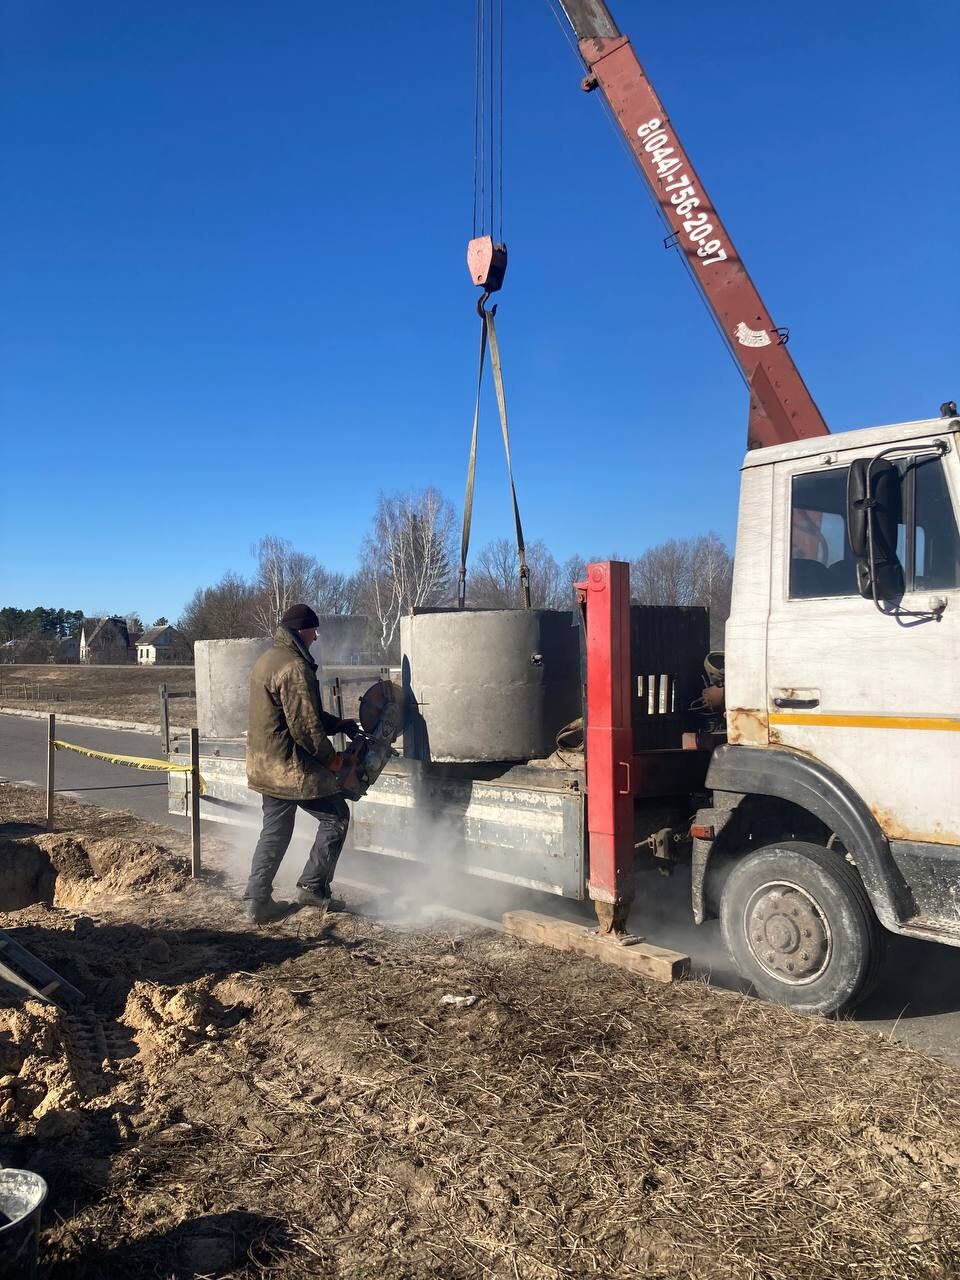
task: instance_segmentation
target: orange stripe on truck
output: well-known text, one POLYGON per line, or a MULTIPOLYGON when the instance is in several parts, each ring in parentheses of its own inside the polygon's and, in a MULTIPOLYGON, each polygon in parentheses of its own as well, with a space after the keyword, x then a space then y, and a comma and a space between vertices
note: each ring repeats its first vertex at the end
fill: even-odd
POLYGON ((851 727, 873 729, 889 729, 960 732, 960 717, 906 716, 839 714, 807 712, 776 712, 769 715, 769 724, 829 727, 851 727))

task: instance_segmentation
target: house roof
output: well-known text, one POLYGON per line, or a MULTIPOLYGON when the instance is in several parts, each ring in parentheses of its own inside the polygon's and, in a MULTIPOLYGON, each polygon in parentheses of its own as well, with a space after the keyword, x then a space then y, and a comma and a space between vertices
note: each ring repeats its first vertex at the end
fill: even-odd
POLYGON ((137 642, 141 645, 152 645, 156 647, 172 647, 178 645, 181 641, 180 635, 174 626, 168 624, 164 626, 147 628, 139 638, 137 642))
POLYGON ((129 644, 129 636, 125 620, 121 618, 110 617, 98 619, 85 619, 82 630, 86 638, 86 644, 89 649, 97 637, 107 638, 108 629, 112 628, 116 634, 116 638, 122 640, 124 644, 129 644))

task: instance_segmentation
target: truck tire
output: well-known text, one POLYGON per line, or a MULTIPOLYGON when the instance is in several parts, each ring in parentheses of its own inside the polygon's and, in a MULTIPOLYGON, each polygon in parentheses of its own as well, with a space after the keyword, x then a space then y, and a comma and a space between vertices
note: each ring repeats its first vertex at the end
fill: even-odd
POLYGON ((835 1015, 854 1007, 875 986, 883 954, 885 935, 877 921, 857 871, 841 854, 811 843, 791 841, 765 847, 742 857, 727 878, 719 904, 722 936, 737 969, 763 997, 799 1011, 835 1015))

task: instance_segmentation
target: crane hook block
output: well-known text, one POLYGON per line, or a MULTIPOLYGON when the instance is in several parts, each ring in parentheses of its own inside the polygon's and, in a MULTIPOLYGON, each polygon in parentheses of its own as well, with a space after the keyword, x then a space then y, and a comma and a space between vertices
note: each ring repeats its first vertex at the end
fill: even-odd
POLYGON ((488 293, 497 292, 503 284, 507 263, 507 247, 502 243, 495 244, 491 236, 483 236, 470 240, 467 249, 467 263, 473 283, 488 293))

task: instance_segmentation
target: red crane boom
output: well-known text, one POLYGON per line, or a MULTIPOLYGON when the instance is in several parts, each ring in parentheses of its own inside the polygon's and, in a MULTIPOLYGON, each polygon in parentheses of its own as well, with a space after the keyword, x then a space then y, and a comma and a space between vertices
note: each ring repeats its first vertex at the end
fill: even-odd
POLYGON ((685 257, 751 389, 747 447, 754 448, 828 434, 828 427, 786 348, 787 332, 775 324, 681 143, 628 38, 621 34, 603 0, 558 0, 576 36, 588 73, 582 84, 585 90, 601 89, 673 234, 671 239, 685 257))

